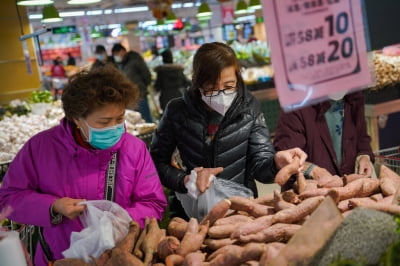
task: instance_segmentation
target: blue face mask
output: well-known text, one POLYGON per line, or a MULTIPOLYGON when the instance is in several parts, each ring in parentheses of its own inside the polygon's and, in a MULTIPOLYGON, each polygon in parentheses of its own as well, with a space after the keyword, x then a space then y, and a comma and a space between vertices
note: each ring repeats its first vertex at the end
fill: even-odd
POLYGON ((97 54, 96 57, 99 61, 104 61, 105 60, 105 56, 102 54, 97 54))
POLYGON ((88 128, 89 133, 89 137, 84 133, 88 143, 92 146, 98 149, 104 150, 109 148, 113 146, 118 142, 125 131, 124 122, 120 124, 118 124, 114 126, 103 128, 95 128, 91 127, 84 119, 84 121, 88 128))

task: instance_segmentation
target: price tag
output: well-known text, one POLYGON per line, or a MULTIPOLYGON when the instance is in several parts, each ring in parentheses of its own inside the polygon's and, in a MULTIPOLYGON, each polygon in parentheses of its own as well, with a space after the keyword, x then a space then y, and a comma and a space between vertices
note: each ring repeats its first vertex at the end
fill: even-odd
POLYGON ((268 40, 271 46, 271 59, 275 73, 275 83, 281 105, 285 110, 295 109, 318 102, 328 95, 340 91, 351 91, 364 88, 373 82, 369 67, 363 18, 362 13, 361 0, 264 0, 263 12, 266 19, 266 25, 268 40))

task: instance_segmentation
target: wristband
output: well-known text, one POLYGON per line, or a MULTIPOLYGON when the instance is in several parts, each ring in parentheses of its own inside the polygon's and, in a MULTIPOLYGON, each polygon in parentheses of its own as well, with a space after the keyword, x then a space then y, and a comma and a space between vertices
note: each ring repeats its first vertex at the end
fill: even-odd
POLYGON ((310 175, 311 172, 316 165, 314 164, 310 164, 309 166, 304 173, 305 178, 308 179, 312 179, 312 177, 310 175))

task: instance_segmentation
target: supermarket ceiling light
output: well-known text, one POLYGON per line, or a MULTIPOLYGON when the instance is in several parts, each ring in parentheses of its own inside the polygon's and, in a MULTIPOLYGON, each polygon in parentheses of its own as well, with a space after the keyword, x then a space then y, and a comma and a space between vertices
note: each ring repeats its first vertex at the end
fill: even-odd
POLYGON ((25 6, 29 6, 44 5, 52 4, 55 2, 52 0, 18 0, 17 3, 17 5, 25 6))
POLYGON ((203 17, 208 17, 212 15, 212 14, 211 10, 208 4, 204 2, 199 6, 198 11, 196 15, 198 18, 203 17))
POLYGON ((63 21, 59 14, 57 9, 56 9, 54 5, 48 5, 43 8, 41 23, 51 23, 63 21))
POLYGON ((62 17, 70 17, 79 16, 83 16, 85 15, 85 11, 72 11, 70 12, 61 12, 60 15, 62 17))
POLYGON ((148 11, 148 7, 146 6, 140 6, 136 7, 126 8, 114 9, 114 13, 126 13, 139 12, 148 11))
POLYGON ((101 2, 101 0, 70 0, 66 3, 72 5, 76 5, 89 4, 101 2))
POLYGON ((103 12, 103 10, 90 10, 92 11, 88 11, 87 10, 86 15, 90 16, 93 15, 101 15, 103 12))

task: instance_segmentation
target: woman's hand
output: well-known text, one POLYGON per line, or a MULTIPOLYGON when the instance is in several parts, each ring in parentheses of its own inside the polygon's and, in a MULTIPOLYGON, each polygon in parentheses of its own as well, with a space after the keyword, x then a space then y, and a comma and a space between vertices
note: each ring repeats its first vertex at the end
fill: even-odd
POLYGON ((293 149, 284 150, 277 152, 274 157, 275 163, 278 169, 280 169, 289 164, 293 162, 293 158, 296 157, 300 158, 300 162, 299 160, 300 166, 299 171, 301 170, 305 161, 306 161, 307 155, 304 151, 299 148, 291 148, 293 149))
POLYGON ((217 175, 223 171, 223 167, 211 168, 207 168, 199 167, 194 169, 197 173, 197 177, 196 184, 197 187, 200 192, 201 193, 205 192, 209 187, 211 182, 210 183, 210 179, 212 175, 216 176, 217 175))
POLYGON ((366 175, 367 176, 371 176, 372 172, 372 163, 368 155, 361 155, 358 161, 358 174, 366 175))
POLYGON ((87 205, 81 204, 83 205, 79 205, 77 204, 81 202, 86 200, 84 199, 76 199, 65 197, 64 198, 60 198, 55 200, 52 205, 52 208, 53 212, 59 213, 67 217, 72 220, 79 216, 85 209, 87 205))
POLYGON ((315 165, 313 169, 311 170, 310 174, 309 174, 312 179, 319 181, 324 182, 324 180, 331 180, 333 176, 333 175, 326 170, 326 169, 315 165))

